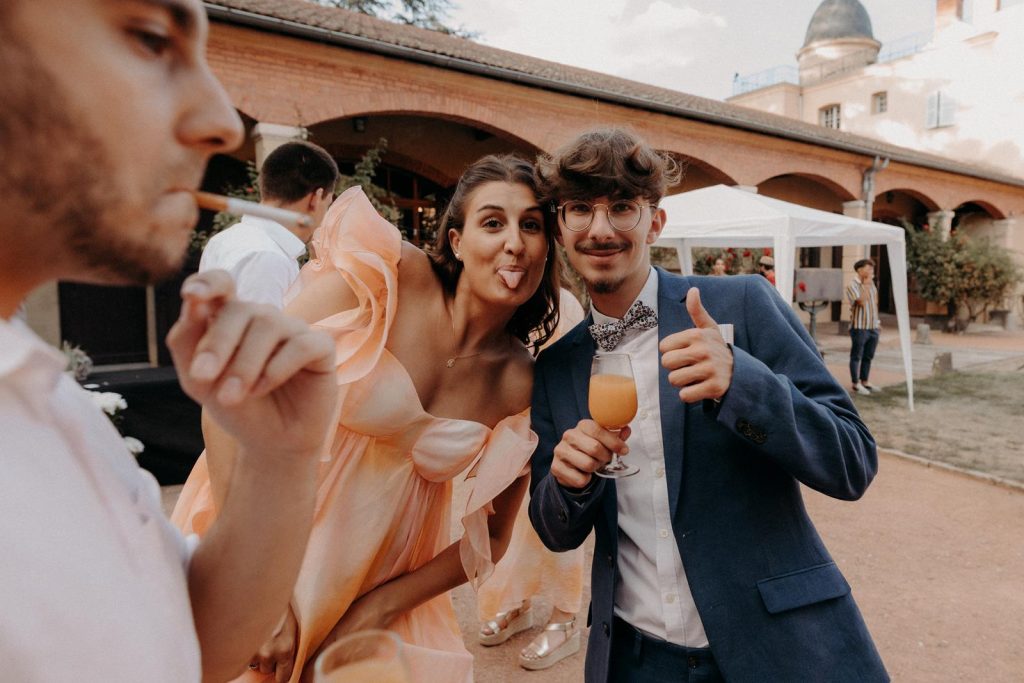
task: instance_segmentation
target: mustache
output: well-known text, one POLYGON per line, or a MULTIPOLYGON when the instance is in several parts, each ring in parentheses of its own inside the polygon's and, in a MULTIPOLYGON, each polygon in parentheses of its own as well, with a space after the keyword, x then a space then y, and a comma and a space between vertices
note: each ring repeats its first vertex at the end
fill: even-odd
POLYGON ((578 243, 573 247, 576 251, 599 252, 608 252, 628 249, 630 245, 628 242, 611 242, 603 241, 599 242, 594 240, 586 240, 578 243))

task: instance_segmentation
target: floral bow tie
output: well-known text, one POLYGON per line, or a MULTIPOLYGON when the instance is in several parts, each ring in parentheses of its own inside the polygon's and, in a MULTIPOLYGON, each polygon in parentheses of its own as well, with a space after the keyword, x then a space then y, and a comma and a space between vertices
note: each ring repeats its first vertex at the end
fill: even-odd
POLYGON ((653 309, 639 301, 635 301, 621 320, 600 324, 593 324, 589 326, 589 332, 601 349, 606 352, 614 350, 621 340, 627 329, 648 330, 658 325, 657 314, 653 309))

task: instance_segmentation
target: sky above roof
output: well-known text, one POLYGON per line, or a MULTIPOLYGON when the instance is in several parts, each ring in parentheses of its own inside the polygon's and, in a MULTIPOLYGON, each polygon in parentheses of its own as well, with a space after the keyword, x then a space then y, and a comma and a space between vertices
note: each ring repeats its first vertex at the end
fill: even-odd
MULTIPOLYGON (((458 6, 451 14, 452 23, 477 32, 482 44, 715 99, 724 99, 732 94, 733 74, 747 75, 780 65, 796 66, 795 53, 801 47, 808 24, 820 0, 579 0, 454 0, 458 6)), ((935 0, 861 0, 870 15, 875 38, 884 43, 913 34, 932 30, 935 0)))

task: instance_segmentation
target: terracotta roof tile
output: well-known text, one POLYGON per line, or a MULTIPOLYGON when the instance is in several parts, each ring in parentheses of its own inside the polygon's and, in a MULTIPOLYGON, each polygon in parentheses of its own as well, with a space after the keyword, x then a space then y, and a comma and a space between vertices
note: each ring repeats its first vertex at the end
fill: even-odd
MULTIPOLYGON (((212 12, 220 8, 282 21, 281 31, 288 32, 290 23, 464 62, 492 69, 496 78, 514 78, 519 75, 532 85, 557 90, 588 90, 587 96, 623 101, 639 108, 651 107, 670 114, 866 154, 874 154, 906 163, 1017 185, 1024 185, 1024 179, 1012 177, 1001 171, 978 166, 852 134, 744 107, 482 45, 473 41, 425 29, 396 23, 342 9, 323 6, 308 0, 209 0, 204 3, 212 12)), ((232 16, 221 11, 213 17, 232 22, 232 16)), ((243 24, 240 14, 234 19, 243 24)), ((451 68, 461 68, 457 62, 451 68)))

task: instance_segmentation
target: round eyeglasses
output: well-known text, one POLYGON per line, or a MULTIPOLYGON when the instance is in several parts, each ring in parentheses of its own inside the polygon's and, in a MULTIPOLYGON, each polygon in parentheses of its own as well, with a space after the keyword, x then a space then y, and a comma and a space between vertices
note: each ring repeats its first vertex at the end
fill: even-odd
POLYGON ((568 230, 576 232, 587 230, 591 225, 598 207, 604 209, 609 223, 614 230, 621 232, 632 231, 640 222, 643 209, 648 207, 655 208, 657 206, 647 203, 642 203, 629 199, 617 199, 606 203, 592 203, 581 200, 573 200, 567 201, 555 207, 561 222, 568 230))

